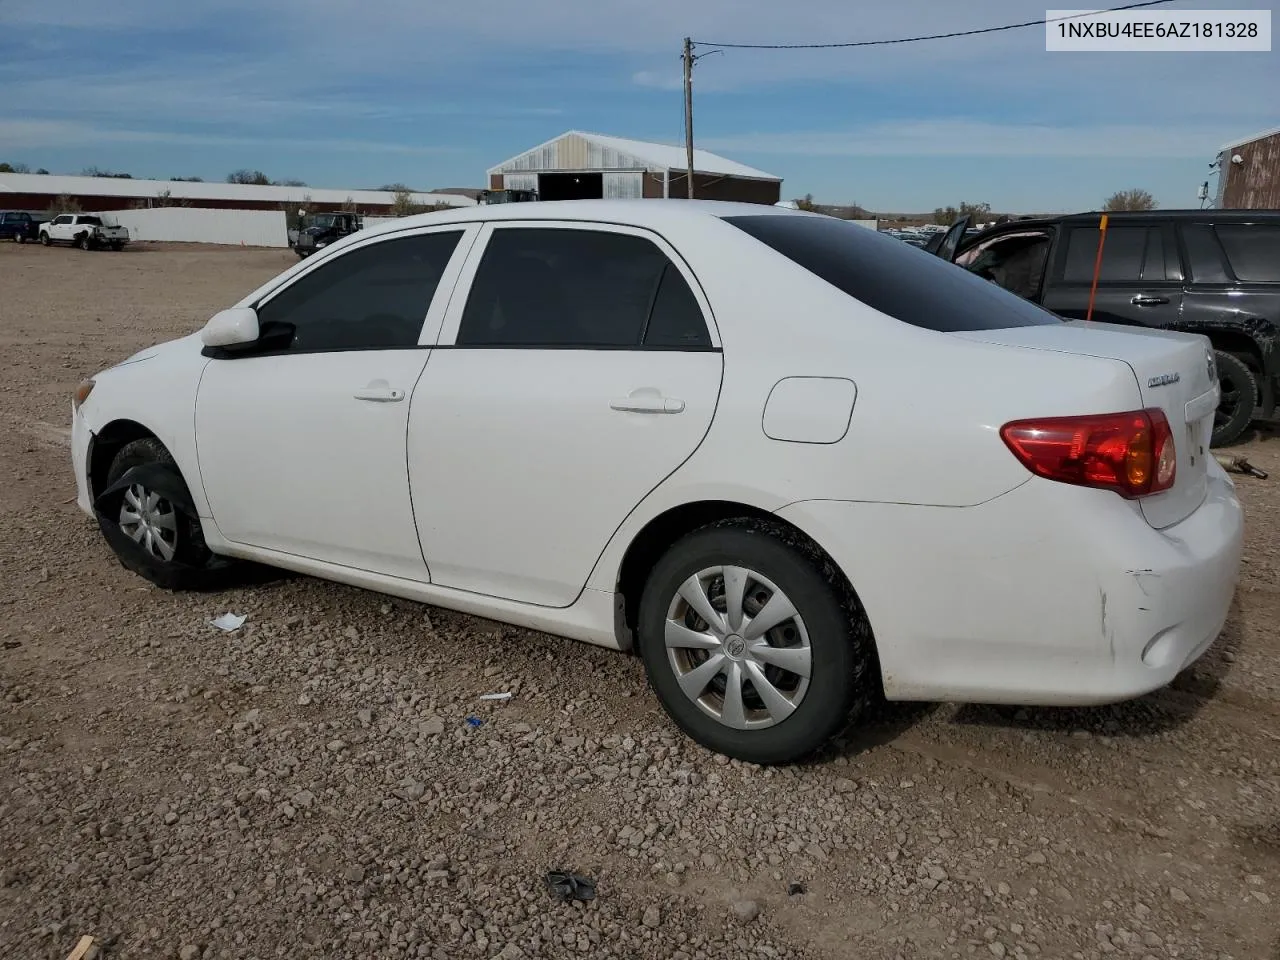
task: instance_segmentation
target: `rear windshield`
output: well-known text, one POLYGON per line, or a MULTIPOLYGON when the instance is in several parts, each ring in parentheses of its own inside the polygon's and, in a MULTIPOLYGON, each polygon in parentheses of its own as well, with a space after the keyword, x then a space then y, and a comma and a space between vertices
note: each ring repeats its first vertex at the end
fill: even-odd
POLYGON ((725 220, 860 302, 908 324, 941 332, 973 331, 1059 323, 1062 319, 986 280, 900 240, 834 217, 782 215, 726 216, 725 220))

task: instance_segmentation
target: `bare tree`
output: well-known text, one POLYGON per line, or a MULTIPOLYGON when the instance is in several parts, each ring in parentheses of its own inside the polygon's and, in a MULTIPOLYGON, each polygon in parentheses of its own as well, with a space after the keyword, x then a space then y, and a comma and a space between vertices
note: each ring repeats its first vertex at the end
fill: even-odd
POLYGON ((394 216, 401 217, 413 215, 423 211, 423 206, 415 202, 411 191, 403 185, 395 185, 393 201, 391 211, 394 216))
POLYGON ((239 169, 229 174, 226 179, 226 183, 239 184, 262 185, 271 185, 272 181, 260 170, 239 169))
POLYGON ((115 172, 94 166, 90 166, 82 170, 80 174, 82 176, 100 178, 133 179, 131 174, 123 172, 115 172))
POLYGON ((1103 209, 1110 212, 1119 211, 1144 211, 1156 209, 1156 203, 1153 197, 1148 191, 1136 188, 1115 192, 1106 200, 1103 209))
POLYGON ((30 168, 24 163, 11 164, 7 163, 0 163, 0 173, 6 173, 23 174, 30 173, 30 168))

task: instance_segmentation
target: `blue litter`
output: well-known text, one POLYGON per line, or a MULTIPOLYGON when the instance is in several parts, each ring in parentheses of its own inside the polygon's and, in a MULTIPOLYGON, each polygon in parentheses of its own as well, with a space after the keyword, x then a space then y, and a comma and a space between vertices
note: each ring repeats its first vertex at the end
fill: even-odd
POLYGON ((480 718, 476 716, 468 716, 465 721, 472 727, 478 727, 482 725, 484 721, 480 718))

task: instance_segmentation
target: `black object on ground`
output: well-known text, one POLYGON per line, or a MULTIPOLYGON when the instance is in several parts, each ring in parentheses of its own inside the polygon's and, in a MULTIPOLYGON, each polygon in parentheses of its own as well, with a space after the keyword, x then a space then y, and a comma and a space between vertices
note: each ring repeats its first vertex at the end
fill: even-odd
POLYGON ((588 901, 592 900, 596 897, 595 881, 588 877, 562 870, 552 870, 546 874, 545 881, 552 895, 557 899, 563 901, 573 900, 588 901))

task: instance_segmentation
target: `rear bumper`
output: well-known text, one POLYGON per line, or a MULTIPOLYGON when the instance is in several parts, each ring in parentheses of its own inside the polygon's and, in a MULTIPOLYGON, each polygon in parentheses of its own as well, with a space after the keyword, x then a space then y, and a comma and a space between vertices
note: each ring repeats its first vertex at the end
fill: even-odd
POLYGON ((1243 536, 1243 514, 1230 479, 1215 462, 1210 464, 1207 498, 1193 514, 1171 527, 1156 531, 1146 523, 1136 505, 1108 492, 1071 487, 1036 478, 996 500, 969 509, 818 501, 789 505, 778 514, 809 532, 842 567, 862 599, 876 637, 888 699, 1059 705, 1099 704, 1128 699, 1162 687, 1206 651, 1225 624, 1238 576, 1243 536))

